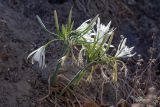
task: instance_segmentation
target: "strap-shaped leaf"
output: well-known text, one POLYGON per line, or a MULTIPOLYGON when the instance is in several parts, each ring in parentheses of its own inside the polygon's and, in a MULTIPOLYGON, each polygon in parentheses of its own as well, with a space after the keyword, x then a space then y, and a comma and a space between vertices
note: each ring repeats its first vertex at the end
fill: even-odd
POLYGON ((37 14, 36 17, 38 20, 38 21, 44 30, 51 34, 56 35, 56 36, 58 35, 48 30, 44 24, 41 19, 37 14))
POLYGON ((96 63, 94 62, 92 62, 90 63, 83 68, 84 69, 79 70, 79 71, 67 85, 62 91, 60 94, 60 96, 63 95, 63 94, 71 85, 79 82, 83 77, 87 68, 88 68, 94 64, 96 63))
POLYGON ((55 84, 57 79, 57 77, 59 70, 61 67, 61 62, 59 62, 56 67, 56 69, 52 75, 50 76, 49 80, 49 84, 50 86, 55 84))
POLYGON ((69 13, 68 20, 67 24, 68 30, 71 30, 72 18, 72 7, 69 13))
POLYGON ((59 29, 59 25, 58 18, 56 10, 54 12, 54 19, 56 28, 56 32, 59 33, 60 32, 59 29))

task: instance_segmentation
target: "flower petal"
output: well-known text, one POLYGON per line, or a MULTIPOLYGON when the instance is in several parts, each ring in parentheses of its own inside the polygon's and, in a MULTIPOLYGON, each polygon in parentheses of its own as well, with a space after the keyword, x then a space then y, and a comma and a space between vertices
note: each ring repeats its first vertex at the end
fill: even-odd
POLYGON ((44 46, 42 46, 29 54, 27 58, 31 57, 32 56, 32 59, 31 59, 32 64, 34 64, 34 62, 38 62, 39 63, 39 67, 41 67, 41 68, 45 67, 45 45, 44 46), (32 55, 33 55, 33 56, 32 55))

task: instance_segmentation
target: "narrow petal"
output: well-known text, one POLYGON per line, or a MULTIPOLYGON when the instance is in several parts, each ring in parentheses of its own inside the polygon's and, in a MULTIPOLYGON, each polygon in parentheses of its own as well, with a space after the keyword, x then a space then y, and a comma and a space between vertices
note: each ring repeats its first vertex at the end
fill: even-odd
POLYGON ((27 58, 28 59, 34 54, 36 53, 38 49, 36 49, 36 50, 30 53, 27 58))
POLYGON ((127 38, 124 38, 122 44, 121 45, 121 49, 125 47, 126 42, 127 38))
POLYGON ((98 35, 100 27, 100 18, 98 16, 97 23, 97 35, 98 35))
POLYGON ((111 20, 107 25, 104 30, 106 32, 108 32, 111 25, 111 20))
POLYGON ((38 62, 39 63, 39 67, 43 68, 43 67, 45 67, 45 46, 42 46, 36 50, 32 52, 31 54, 29 54, 28 58, 32 56, 31 62, 32 62, 32 64, 34 64, 34 62, 38 62), (33 56, 32 55, 33 55, 33 56))

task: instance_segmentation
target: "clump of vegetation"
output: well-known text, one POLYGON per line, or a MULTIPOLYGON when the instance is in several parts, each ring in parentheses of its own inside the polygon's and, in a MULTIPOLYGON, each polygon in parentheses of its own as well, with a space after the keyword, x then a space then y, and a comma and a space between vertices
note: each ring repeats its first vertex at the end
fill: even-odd
MULTIPOLYGON (((55 33, 48 30, 43 23, 39 16, 37 16, 37 18, 44 30, 53 35, 54 35, 55 39, 51 40, 47 43, 36 50, 32 52, 27 57, 32 59, 32 63, 37 62, 39 63, 39 67, 43 68, 46 67, 45 60, 45 51, 48 46, 52 43, 56 41, 63 41, 63 45, 61 58, 57 61, 57 65, 55 70, 49 79, 49 84, 50 86, 55 84, 57 80, 57 76, 59 72, 59 70, 69 58, 71 58, 74 65, 80 69, 77 73, 70 81, 62 91, 61 94, 63 94, 69 86, 74 85, 78 85, 78 84, 83 77, 86 76, 88 81, 91 81, 92 77, 92 75, 96 69, 97 64, 98 65, 106 65, 112 67, 113 71, 112 74, 112 78, 113 82, 116 82, 118 77, 118 66, 121 65, 120 67, 125 71, 125 75, 127 75, 127 68, 124 62, 120 59, 123 59, 134 56, 137 53, 132 53, 133 48, 135 47, 131 47, 129 48, 126 44, 127 38, 122 37, 122 39, 119 44, 117 50, 113 53, 109 52, 112 51, 114 47, 116 46, 112 45, 112 41, 114 38, 114 34, 115 28, 111 28, 111 22, 110 22, 106 25, 102 24, 100 21, 99 15, 98 15, 92 19, 89 19, 82 23, 78 28, 74 29, 73 30, 74 22, 73 20, 72 22, 72 11, 71 9, 68 19, 67 24, 62 24, 61 28, 59 25, 57 14, 55 10, 54 13, 54 17, 55 21, 56 31, 55 33)), ((101 71, 104 79, 106 79, 107 75, 101 71)))

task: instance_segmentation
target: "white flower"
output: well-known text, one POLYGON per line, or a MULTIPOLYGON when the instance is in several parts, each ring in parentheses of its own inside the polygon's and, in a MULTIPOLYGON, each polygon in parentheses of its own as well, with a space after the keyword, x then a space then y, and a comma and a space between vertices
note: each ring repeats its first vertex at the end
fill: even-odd
POLYGON ((129 48, 129 47, 125 45, 127 38, 123 38, 125 39, 122 39, 118 47, 117 51, 115 55, 115 57, 120 58, 125 58, 134 56, 136 53, 131 54, 131 53, 134 48, 134 47, 129 48))
POLYGON ((112 29, 114 28, 110 29, 111 24, 111 20, 107 25, 106 27, 105 25, 100 23, 100 18, 98 18, 97 23, 97 28, 95 32, 95 35, 97 39, 99 44, 101 44, 102 43, 105 36, 109 36, 113 33, 114 29, 112 29), (106 35, 107 34, 109 35, 106 35))
POLYGON ((27 59, 31 57, 32 56, 31 62, 32 62, 33 65, 36 61, 37 62, 39 63, 39 68, 40 66, 43 70, 44 67, 46 67, 45 60, 45 47, 47 46, 44 46, 46 45, 42 46, 29 54, 27 58, 27 59))
MULTIPOLYGON (((114 29, 112 28, 110 29, 111 24, 111 20, 107 25, 106 27, 105 25, 100 23, 100 18, 98 17, 97 21, 96 32, 94 29, 94 35, 96 39, 96 40, 100 46, 101 42, 102 43, 104 38, 107 38, 104 36, 109 36, 113 33, 114 29)), ((103 47, 107 47, 108 45, 105 40, 103 46, 103 47)), ((110 45, 110 47, 115 47, 112 45, 110 45)), ((105 48, 104 49, 105 51, 105 48)))
MULTIPOLYGON (((100 23, 100 18, 98 17, 97 21, 97 25, 96 23, 96 22, 92 24, 92 26, 90 30, 84 34, 81 35, 83 35, 82 38, 83 38, 89 43, 94 43, 96 40, 99 46, 103 41, 103 39, 106 37, 104 36, 109 36, 113 33, 114 29, 112 29, 114 28, 110 29, 111 21, 109 22, 107 26, 104 25, 100 23), (95 24, 98 26, 95 27, 97 28, 96 31, 93 29, 95 24)), ((91 19, 87 20, 80 25, 76 30, 80 32, 83 32, 89 25, 88 23, 90 20, 91 19)), ((103 44, 104 48, 105 47, 109 45, 106 43, 103 44)), ((112 45, 110 45, 110 47, 115 47, 112 45)))
MULTIPOLYGON (((91 25, 91 29, 86 32, 85 31, 85 35, 84 33, 81 34, 82 36, 87 42, 92 43, 94 42, 94 38, 90 37, 95 34, 93 32, 92 30, 94 26, 96 23, 94 23, 91 25)), ((87 20, 80 25, 76 30, 77 31, 81 33, 82 32, 86 30, 89 25, 89 23, 87 23, 91 21, 91 19, 89 19, 87 20)))
POLYGON ((93 33, 91 32, 93 31, 91 31, 87 32, 87 33, 83 35, 83 38, 89 43, 93 43, 94 42, 94 38, 92 38, 93 33))

